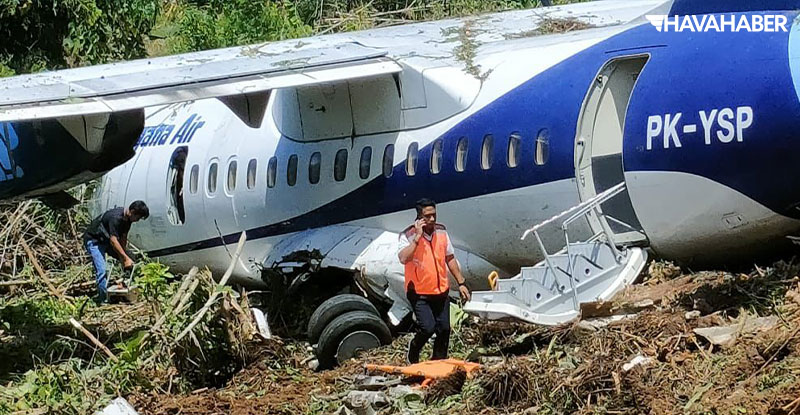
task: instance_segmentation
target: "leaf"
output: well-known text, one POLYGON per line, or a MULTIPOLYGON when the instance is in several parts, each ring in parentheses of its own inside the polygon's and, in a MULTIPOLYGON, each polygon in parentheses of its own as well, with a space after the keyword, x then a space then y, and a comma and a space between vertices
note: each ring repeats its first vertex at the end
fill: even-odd
POLYGON ((684 411, 688 411, 696 402, 700 400, 705 393, 713 386, 713 383, 709 383, 699 388, 687 403, 684 407, 684 411))

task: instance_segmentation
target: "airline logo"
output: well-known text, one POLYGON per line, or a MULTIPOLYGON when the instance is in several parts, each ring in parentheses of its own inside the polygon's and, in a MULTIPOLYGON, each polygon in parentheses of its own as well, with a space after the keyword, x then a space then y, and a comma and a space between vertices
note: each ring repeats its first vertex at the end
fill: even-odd
POLYGON ((193 114, 176 129, 177 124, 167 124, 163 123, 155 126, 149 126, 144 128, 137 142, 134 147, 138 148, 169 145, 176 143, 181 144, 189 143, 192 139, 197 131, 206 124, 198 114, 193 114))
POLYGON ((24 175, 22 168, 17 166, 13 156, 13 151, 19 146, 19 138, 11 122, 4 122, 0 124, 0 182, 20 178, 24 175))
POLYGON ((780 14, 748 15, 721 14, 723 15, 702 15, 680 16, 654 15, 645 15, 646 19, 660 32, 695 32, 699 33, 712 32, 788 32, 788 17, 780 14))

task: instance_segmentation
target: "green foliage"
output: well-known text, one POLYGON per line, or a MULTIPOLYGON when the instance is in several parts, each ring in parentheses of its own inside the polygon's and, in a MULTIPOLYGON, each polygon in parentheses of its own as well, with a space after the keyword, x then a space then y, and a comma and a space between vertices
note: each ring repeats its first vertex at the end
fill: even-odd
POLYGON ((11 302, 0 307, 0 319, 8 328, 15 329, 23 329, 32 325, 38 325, 57 326, 67 324, 70 317, 72 317, 76 310, 76 306, 69 302, 52 296, 31 300, 25 299, 11 302))
POLYGON ((114 385, 115 389, 113 393, 118 395, 125 391, 129 391, 138 385, 146 385, 150 382, 138 372, 141 364, 140 359, 143 352, 142 344, 147 331, 139 331, 135 336, 126 341, 114 344, 118 352, 118 361, 109 363, 109 376, 111 380, 110 385, 114 385))
MULTIPOLYGON (((341 32, 415 21, 438 19, 505 10, 536 7, 541 0, 434 0, 422 2, 409 0, 296 0, 251 1, 246 0, 0 0, 0 33, 5 41, 0 46, 0 77, 45 70, 88 65, 166 54, 187 52, 307 36, 316 33, 341 32)), ((570 3, 577 0, 555 0, 556 4, 570 3)))
MULTIPOLYGON (((321 2, 314 0, 298 0, 295 7, 302 21, 318 30, 328 20, 342 17, 349 14, 367 16, 368 20, 372 20, 369 16, 382 15, 380 16, 413 21, 438 19, 450 17, 464 16, 479 13, 535 7, 541 4, 539 0, 435 0, 422 2, 410 0, 336 0, 321 2)), ((348 24, 340 26, 339 31, 348 31, 348 24)))
POLYGON ((311 29, 300 20, 290 2, 284 1, 212 0, 208 1, 197 1, 187 3, 178 24, 177 34, 170 49, 174 53, 210 49, 305 36, 311 34, 311 29))
POLYGON ((144 57, 144 37, 153 25, 160 8, 161 0, 0 0, 0 35, 4 40, 0 48, 0 75, 8 75, 12 71, 19 73, 35 72, 47 69, 70 67, 102 63, 110 61, 144 57))
POLYGON ((71 359, 58 365, 44 366, 27 372, 13 388, 7 387, 0 387, 0 414, 12 413, 19 411, 26 413, 33 409, 47 409, 49 413, 74 415, 91 413, 111 397, 104 395, 104 382, 103 369, 99 367, 92 368, 85 362, 79 359, 71 359))
POLYGON ((163 264, 156 262, 149 262, 139 268, 139 275, 135 278, 135 282, 142 296, 146 301, 153 302, 158 302, 165 297, 169 289, 169 285, 167 283, 167 279, 172 279, 173 275, 169 271, 169 267, 163 264))

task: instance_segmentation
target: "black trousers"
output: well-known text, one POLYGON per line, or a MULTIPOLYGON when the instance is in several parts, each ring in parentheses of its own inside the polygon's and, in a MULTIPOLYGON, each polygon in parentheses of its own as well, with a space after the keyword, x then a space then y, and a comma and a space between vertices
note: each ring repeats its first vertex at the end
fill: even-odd
POLYGON ((413 308, 418 326, 418 330, 415 336, 411 341, 409 346, 408 357, 409 362, 414 363, 419 362, 421 350, 431 337, 436 334, 433 347, 432 360, 446 359, 448 355, 450 332, 450 323, 449 300, 447 293, 436 296, 422 296, 410 291, 407 296, 413 308))

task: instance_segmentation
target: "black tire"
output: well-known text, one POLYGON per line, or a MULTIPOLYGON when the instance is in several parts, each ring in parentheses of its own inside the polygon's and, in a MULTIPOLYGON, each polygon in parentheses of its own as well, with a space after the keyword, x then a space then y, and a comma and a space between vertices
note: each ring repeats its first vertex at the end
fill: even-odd
POLYGON ((338 316, 351 311, 361 311, 370 312, 377 316, 380 315, 374 305, 365 298, 354 294, 343 294, 329 298, 320 305, 316 309, 309 319, 307 330, 308 340, 311 344, 316 344, 325 327, 338 316))
POLYGON ((388 327, 381 318, 371 312, 363 311, 351 311, 337 317, 327 325, 321 334, 316 349, 316 353, 320 369, 329 369, 337 366, 337 353, 340 343, 350 334, 361 331, 365 331, 373 334, 379 341, 381 346, 391 343, 392 337, 388 327))

